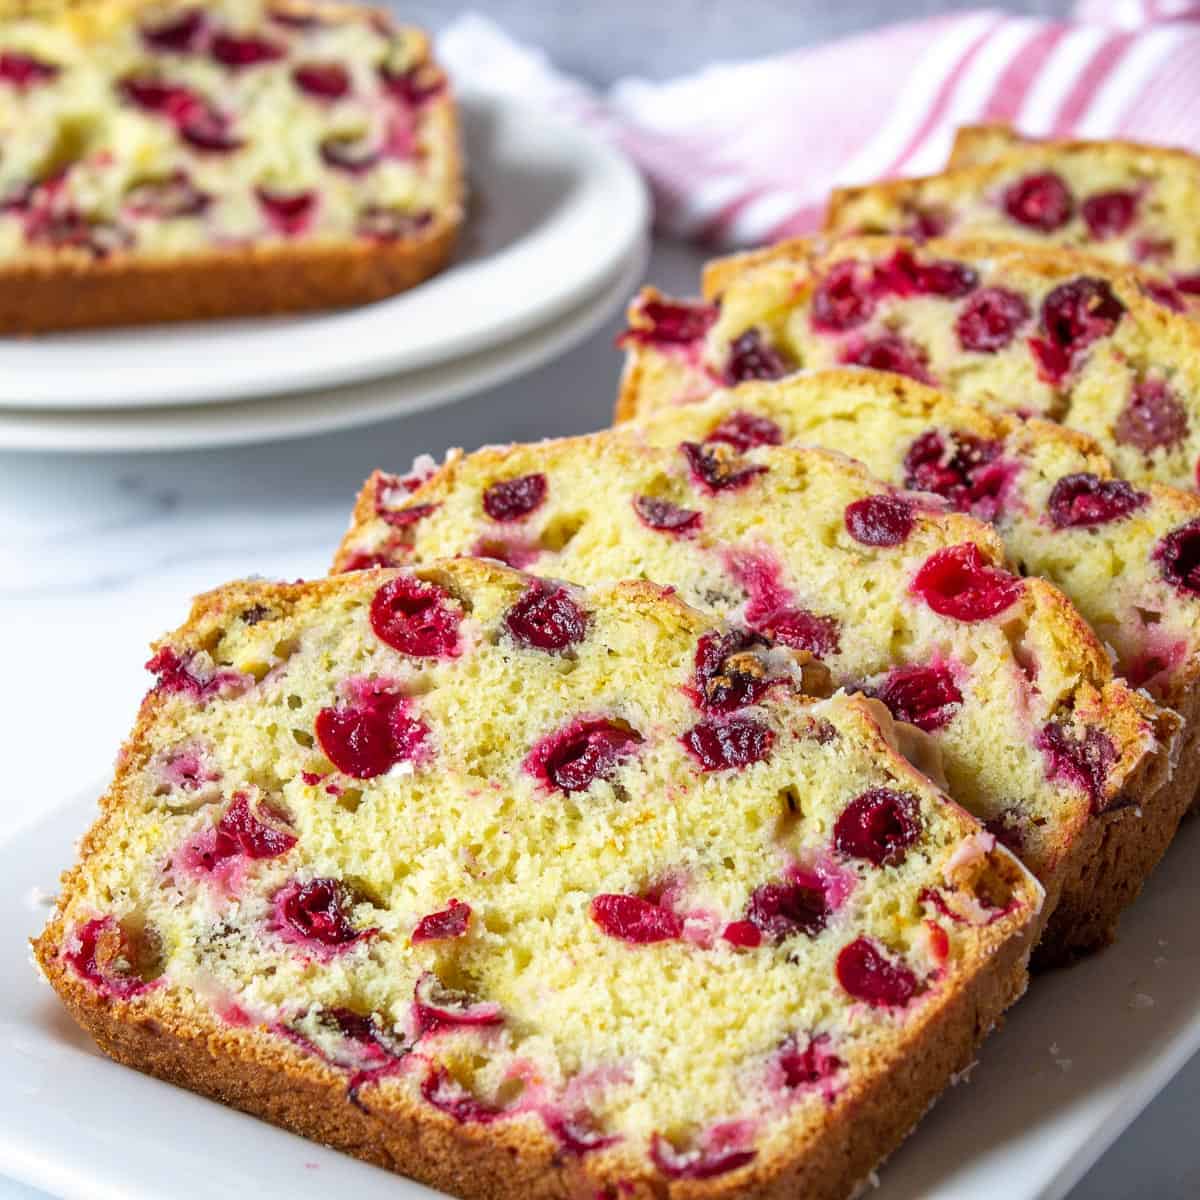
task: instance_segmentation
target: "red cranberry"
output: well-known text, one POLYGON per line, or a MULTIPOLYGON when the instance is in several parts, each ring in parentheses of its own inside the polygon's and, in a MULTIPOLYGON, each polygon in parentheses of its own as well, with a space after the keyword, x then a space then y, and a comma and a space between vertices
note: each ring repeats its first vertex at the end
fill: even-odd
POLYGON ((845 260, 832 266, 813 292, 811 303, 811 323, 815 329, 827 332, 843 332, 861 325, 871 317, 876 305, 873 275, 869 266, 854 260, 845 260))
POLYGON ((1153 553, 1153 558, 1159 562, 1161 571, 1167 582, 1183 592, 1200 596, 1200 517, 1174 530, 1163 538, 1153 553))
POLYGON ((908 221, 901 231, 902 235, 920 242, 940 237, 949 230, 951 223, 951 214, 944 210, 915 208, 910 211, 908 221))
POLYGON ((411 941, 415 944, 432 941, 449 940, 465 936, 472 914, 471 906, 452 898, 448 908, 425 915, 417 924, 411 936, 411 941))
POLYGON ((1114 428, 1114 436, 1118 443, 1127 444, 1148 453, 1161 447, 1172 447, 1187 437, 1189 423, 1186 409, 1180 400, 1171 392, 1163 379, 1153 377, 1141 380, 1134 388, 1130 400, 1117 418, 1114 428))
POLYGON ((282 58, 286 52, 283 47, 266 39, 251 35, 239 36, 224 32, 219 32, 213 36, 209 49, 212 57, 218 62, 232 68, 250 67, 282 58))
POLYGON ((906 488, 939 494, 959 511, 975 511, 984 519, 994 519, 999 506, 999 494, 1007 473, 991 468, 1001 450, 999 443, 963 433, 950 432, 948 443, 937 430, 929 430, 914 441, 904 458, 906 488))
POLYGON ((1175 287, 1162 281, 1153 279, 1142 279, 1138 285, 1143 294, 1160 305, 1175 313, 1184 313, 1187 308, 1187 304, 1182 293, 1175 287))
POLYGON ((300 90, 324 100, 332 100, 341 98, 349 92, 351 84, 349 73, 341 64, 333 62, 310 62, 301 64, 294 68, 292 75, 294 81, 300 90))
POLYGON ((156 77, 140 75, 132 75, 124 78, 117 84, 121 96, 144 110, 172 116, 198 102, 198 98, 186 87, 169 83, 156 77))
POLYGON ((385 568, 397 565, 397 558, 390 553, 372 553, 357 551, 350 555, 341 568, 342 573, 381 567, 385 568))
POLYGON ((387 93, 411 108, 418 108, 445 91, 447 78, 433 63, 426 62, 415 65, 404 73, 394 73, 383 67, 380 72, 382 82, 387 93))
POLYGON ((495 1026, 504 1023, 504 1013, 495 1002, 474 1002, 464 993, 445 988, 434 974, 426 972, 417 981, 414 987, 414 1000, 413 1005, 414 1023, 418 1036, 439 1032, 445 1029, 472 1027, 481 1028, 495 1026))
POLYGON ((1124 313, 1124 307, 1105 280, 1083 276, 1054 288, 1043 301, 1041 316, 1042 335, 1030 339, 1030 348, 1038 362, 1040 375, 1047 383, 1058 384, 1075 365, 1080 354, 1095 341, 1110 334, 1124 313))
POLYGON ((978 274, 974 269, 963 263, 950 260, 918 261, 911 251, 904 249, 897 251, 876 269, 875 280, 877 290, 905 296, 932 295, 950 299, 963 298, 978 285, 978 274))
POLYGON ((688 462, 692 477, 708 492, 713 493, 728 489, 736 490, 749 484, 754 477, 767 472, 767 467, 760 464, 747 464, 723 444, 700 444, 692 442, 683 442, 680 447, 688 462))
POLYGON ((607 936, 635 944, 649 944, 683 937, 684 919, 670 910, 637 896, 618 894, 602 894, 594 897, 590 905, 590 913, 593 920, 607 936))
POLYGON ((407 528, 430 516, 440 505, 436 503, 412 505, 405 508, 395 509, 377 506, 375 514, 387 524, 396 528, 407 528))
POLYGON ((746 920, 764 935, 778 942, 799 932, 813 937, 824 929, 831 910, 823 888, 798 881, 789 883, 771 883, 760 885, 751 895, 746 912, 746 920))
POLYGON ((382 1028, 375 1014, 364 1014, 345 1007, 324 1009, 320 1016, 320 1023, 327 1028, 334 1030, 354 1045, 356 1064, 375 1066, 392 1063, 407 1052, 407 1047, 382 1028))
POLYGON ((804 609, 792 608, 775 613, 761 622, 762 628, 779 642, 794 649, 804 650, 819 658, 826 658, 840 651, 840 626, 835 617, 823 616, 804 609))
POLYGON ((905 542, 913 529, 914 519, 911 505, 903 499, 886 495, 873 495, 853 502, 845 508, 844 519, 847 530, 854 539, 862 544, 877 547, 893 547, 905 542))
POLYGON ((745 767, 768 757, 775 735, 765 724, 748 717, 735 717, 726 721, 706 720, 694 725, 680 740, 704 771, 724 770, 745 767))
POLYGON ((260 813, 269 817, 273 823, 269 823, 252 811, 246 793, 238 793, 231 802, 216 827, 211 846, 201 851, 199 861, 205 869, 212 871, 222 862, 239 855, 254 859, 274 858, 286 853, 297 843, 296 834, 281 826, 285 820, 281 814, 266 805, 260 806, 260 813))
POLYGON ((577 1114, 572 1115, 554 1114, 549 1115, 543 1114, 547 1127, 557 1140, 561 1148, 568 1153, 578 1156, 616 1144, 621 1139, 615 1135, 606 1135, 595 1128, 586 1114, 577 1114))
POLYGON ((621 338, 620 342, 634 342, 649 345, 688 345, 703 339, 718 317, 717 306, 673 301, 649 300, 638 305, 638 312, 649 326, 627 329, 621 338))
POLYGON ((829 1035, 821 1034, 809 1039, 802 1051, 795 1036, 788 1037, 780 1047, 777 1061, 780 1068, 784 1087, 790 1090, 812 1087, 828 1081, 845 1066, 844 1062, 829 1050, 830 1040, 829 1035))
POLYGON ((130 188, 125 197, 125 206, 133 215, 167 219, 198 215, 205 211, 211 201, 211 196, 197 189, 184 171, 180 170, 163 179, 143 182, 130 188))
POLYGON ((724 634, 713 632, 704 635, 699 641, 694 661, 696 688, 699 705, 707 711, 728 712, 759 702, 776 680, 770 679, 757 652, 769 645, 765 638, 745 630, 733 630, 724 634))
POLYGON ((485 1124, 495 1120, 503 1114, 501 1110, 480 1100, 465 1090, 442 1065, 431 1066, 421 1085, 421 1094, 426 1101, 458 1122, 485 1124))
POLYGON ((1048 775, 1052 778, 1065 778, 1085 790, 1089 795, 1094 810, 1099 811, 1103 805, 1103 795, 1110 768, 1118 757, 1116 747, 1107 734, 1094 727, 1087 727, 1082 738, 1075 735, 1062 723, 1051 721, 1045 725, 1036 740, 1036 745, 1046 755, 1048 775))
POLYGON ((1095 194, 1084 200, 1081 206, 1081 214, 1091 237, 1100 240, 1123 234, 1134 221, 1138 203, 1138 195, 1131 191, 1114 190, 1095 194))
POLYGON ((1012 219, 1020 224, 1048 233, 1058 229, 1070 221, 1074 211, 1074 201, 1067 186, 1060 176, 1052 172, 1044 172, 1029 176, 1011 185, 1002 196, 1004 209, 1012 219))
POLYGON ((671 1179, 703 1180, 722 1175, 749 1164, 757 1155, 757 1150, 719 1147, 694 1149, 682 1151, 656 1132, 652 1137, 650 1155, 653 1162, 660 1172, 671 1179))
POLYGON ((244 675, 232 670, 217 670, 208 674, 198 673, 194 670, 192 654, 182 658, 172 647, 162 647, 146 664, 144 668, 158 676, 155 688, 156 692, 168 694, 186 694, 198 700, 206 699, 214 695, 238 694, 253 683, 253 677, 244 675))
POLYGON ((561 652, 585 638, 587 629, 587 617, 564 587, 549 585, 540 581, 532 584, 505 616, 505 624, 511 635, 520 643, 549 652, 561 652))
POLYGON ((605 718, 589 718, 575 720, 537 744, 526 759, 525 767, 547 786, 568 793, 587 789, 597 778, 610 779, 619 762, 633 753, 642 740, 638 733, 605 718))
POLYGON ((178 126, 181 137, 194 148, 201 151, 215 153, 228 153, 239 149, 243 144, 243 140, 231 130, 225 118, 211 110, 203 109, 191 113, 180 121, 178 126))
POLYGON ((933 732, 944 727, 950 722, 963 698, 949 668, 944 666, 899 667, 889 673, 878 693, 878 697, 897 720, 908 722, 927 732, 933 732))
POLYGON ((779 350, 765 343, 758 328, 750 328, 741 334, 732 342, 725 370, 725 381, 732 385, 752 380, 775 380, 787 374, 794 368, 779 350))
POLYGON ((777 423, 769 418, 738 409, 724 419, 704 438, 707 443, 720 442, 732 446, 740 455, 755 447, 767 445, 772 446, 781 445, 784 439, 783 432, 777 423))
POLYGON ((185 9, 161 24, 141 27, 140 34, 146 45, 155 50, 182 53, 196 49, 205 31, 206 19, 202 8, 185 9))
POLYGON ((1014 810, 1005 810, 984 822, 985 829, 990 833, 1003 845, 1020 858, 1024 848, 1023 818, 1014 810))
POLYGON ((1175 287, 1181 294, 1192 296, 1200 296, 1200 272, 1193 274, 1178 275, 1175 279, 1175 287))
POLYGON ((329 166, 353 173, 363 172, 370 169, 380 160, 380 149, 368 139, 351 135, 330 135, 320 141, 319 152, 323 161, 329 166))
POLYGON ((376 635, 389 646, 405 654, 423 657, 455 657, 459 652, 459 625, 462 619, 461 612, 447 603, 451 598, 442 588, 411 576, 399 576, 380 587, 373 598, 370 610, 370 623, 376 635))
POLYGON ((963 308, 956 321, 955 330, 962 350, 981 353, 994 353, 1010 345, 1018 331, 1032 316, 1026 299, 1016 292, 998 287, 990 287, 977 292, 963 308))
POLYGON ((886 333, 871 339, 857 340, 847 345, 841 356, 842 363, 903 375, 924 383, 933 383, 932 378, 928 372, 924 352, 896 334, 886 333))
POLYGON ((90 220, 73 208, 63 211, 37 210, 30 213, 26 221, 25 236, 30 242, 61 248, 72 248, 85 251, 98 258, 103 258, 112 253, 127 249, 133 244, 134 238, 130 231, 115 223, 90 220))
POLYGON ((421 721, 406 715, 407 698, 379 690, 367 696, 355 705, 323 708, 317 715, 314 730, 322 750, 337 769, 357 779, 371 779, 383 774, 399 763, 416 761, 427 753, 428 727, 421 721))
POLYGON ((1090 473, 1077 473, 1060 478, 1051 491, 1048 501, 1048 512, 1055 528, 1093 527, 1123 518, 1148 502, 1148 494, 1135 490, 1127 481, 1118 479, 1102 480, 1090 473))
POLYGON ((500 481, 489 486, 483 493, 482 502, 485 512, 493 521, 506 522, 521 520, 541 506, 546 499, 548 488, 546 476, 541 472, 500 481))
POLYGON ((42 61, 30 55, 12 51, 1 51, 0 56, 0 83, 5 83, 23 91, 35 85, 46 82, 56 76, 60 69, 57 65, 42 61))
POLYGON ((866 791, 848 804, 838 818, 834 830, 834 844, 839 853, 847 857, 864 859, 878 867, 899 865, 904 861, 907 849, 920 835, 921 827, 918 802, 916 796, 877 786, 866 791))
POLYGON ((1019 599, 1024 589, 1023 581, 1007 572, 990 566, 974 543, 965 543, 938 550, 927 559, 915 576, 911 588, 935 613, 963 621, 976 621, 994 617, 1019 599))
POLYGON ((859 937, 841 949, 836 964, 838 982, 849 995, 874 1007, 898 1007, 907 1005, 919 989, 918 979, 903 963, 888 959, 873 942, 865 937, 859 937))
POLYGON ((255 190, 258 200, 264 209, 273 227, 282 234, 289 236, 302 232, 309 222, 316 207, 317 197, 315 192, 308 191, 290 194, 270 192, 261 187, 255 190))
POLYGON ((680 507, 668 501, 643 495, 636 495, 633 500, 633 505, 639 519, 649 528, 659 531, 680 534, 691 532, 697 529, 701 524, 702 516, 699 511, 680 507))
POLYGON ((300 885, 294 884, 285 889, 280 901, 279 910, 283 918, 301 938, 328 948, 340 948, 355 943, 374 931, 360 931, 352 924, 349 913, 350 899, 343 885, 337 879, 317 878, 300 885))
POLYGON ((726 925, 721 936, 732 945, 741 948, 755 948, 762 944, 762 931, 752 922, 748 920, 739 920, 726 925))
POLYGON ((92 919, 74 929, 64 949, 63 958, 83 980, 106 995, 125 1001, 146 990, 149 985, 134 969, 139 954, 128 933, 113 916, 106 916, 92 919))

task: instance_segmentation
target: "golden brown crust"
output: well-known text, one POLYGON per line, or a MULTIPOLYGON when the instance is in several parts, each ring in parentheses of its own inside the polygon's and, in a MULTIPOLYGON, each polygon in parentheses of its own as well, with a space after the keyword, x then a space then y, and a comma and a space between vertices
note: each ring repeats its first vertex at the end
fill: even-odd
POLYGON ((1023 134, 1004 122, 964 125, 957 129, 947 164, 948 169, 976 166, 1009 152, 1034 147, 1052 149, 1055 153, 1069 155, 1103 149, 1118 153, 1137 156, 1160 162, 1165 166, 1186 166, 1194 169, 1199 161, 1195 153, 1183 147, 1172 147, 1139 142, 1128 139, 1096 139, 1040 138, 1023 134))

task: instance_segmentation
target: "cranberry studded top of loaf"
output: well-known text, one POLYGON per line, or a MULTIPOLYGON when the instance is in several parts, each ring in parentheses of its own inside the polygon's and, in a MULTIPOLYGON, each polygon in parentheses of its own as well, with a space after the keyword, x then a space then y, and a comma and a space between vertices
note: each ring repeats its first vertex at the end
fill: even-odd
POLYGON ((396 28, 385 15, 365 8, 294 0, 215 0, 201 5, 182 0, 106 0, 48 18, 8 21, 0 29, 0 265, 120 254, 171 258, 253 245, 423 238, 460 222, 455 114, 444 76, 430 58, 427 38, 417 30, 396 28))
POLYGON ((929 1102, 947 1081, 935 1037, 954 1005, 989 1024, 1023 986, 1022 963, 1041 890, 1010 856, 898 754, 870 701, 797 695, 789 652, 747 642, 724 680, 697 667, 730 648, 726 634, 667 594, 641 583, 588 593, 485 563, 459 560, 416 572, 365 572, 302 585, 235 584, 200 598, 187 624, 161 642, 149 666, 159 674, 37 952, 54 985, 83 1016, 114 1007, 127 1022, 156 1021, 159 1039, 190 1036, 257 1071, 329 1081, 331 1099, 418 1122, 421 1144, 474 1148, 439 1171, 415 1148, 397 1164, 467 1194, 492 1195, 518 1153, 594 1187, 626 1180, 628 1194, 661 1195, 668 1181, 716 1179, 764 1188, 790 1171, 804 1194, 845 1196, 890 1147, 848 1132, 849 1115, 929 1102), (494 1149, 490 1189, 469 1175, 481 1144, 494 1149), (821 1156, 840 1119, 845 1162, 821 1156), (714 745, 741 748, 737 766, 710 762, 714 745), (812 1172, 834 1169, 833 1189, 812 1172))
POLYGON ((654 445, 673 446, 685 440, 705 444, 741 427, 773 442, 820 446, 858 457, 876 476, 900 487, 936 493, 952 508, 991 523, 1002 536, 1009 557, 1022 573, 1045 577, 1063 590, 1105 644, 1114 648, 1120 673, 1170 707, 1194 710, 1200 699, 1192 694, 1200 679, 1200 571, 1200 495, 1152 483, 1133 485, 1119 478, 1094 442, 1073 430, 1041 420, 987 414, 928 387, 894 375, 845 369, 802 374, 774 383, 746 384, 698 404, 666 408, 639 423, 639 433, 654 445))
POLYGON ((824 229, 832 234, 901 234, 920 237, 979 236, 1048 243, 1069 247, 1119 262, 1167 271, 1181 291, 1200 296, 1200 232, 1194 216, 1200 205, 1200 157, 1186 151, 1123 141, 1027 141, 1000 126, 984 126, 960 131, 948 170, 940 174, 836 190, 831 198, 824 229))
POLYGON ((982 409, 1047 417, 1091 434, 1127 478, 1194 487, 1200 458, 1200 324, 1174 309, 1178 297, 1128 272, 1053 249, 976 241, 860 238, 824 244, 799 240, 711 263, 704 276, 705 303, 674 302, 647 290, 634 304, 624 342, 629 354, 617 417, 632 417, 668 403, 698 399, 722 385, 783 377, 799 369, 851 365, 891 371, 934 385, 982 409))
MULTIPOLYGON (((1044 884, 1051 907, 1106 810, 1144 794, 1148 807, 1163 788, 1167 749, 1179 722, 1113 677, 1107 654, 1063 593, 1039 579, 1022 580, 1006 569, 1002 542, 991 528, 936 501, 900 493, 839 454, 770 445, 752 421, 705 440, 658 448, 621 432, 457 455, 411 494, 397 477, 376 474, 365 487, 336 564, 341 569, 476 554, 501 558, 534 572, 587 584, 638 577, 673 586, 685 601, 737 622, 748 642, 764 635, 819 657, 839 686, 910 697, 908 718, 936 739, 952 796, 1010 840, 1044 884)), ((1091 940, 1065 917, 1044 953, 1091 940)))

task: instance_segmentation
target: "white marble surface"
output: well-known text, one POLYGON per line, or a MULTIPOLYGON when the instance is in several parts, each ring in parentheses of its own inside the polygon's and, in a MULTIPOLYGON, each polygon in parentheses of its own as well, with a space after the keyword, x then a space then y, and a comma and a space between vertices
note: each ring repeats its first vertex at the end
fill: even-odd
MULTIPOLYGON (((0 829, 12 829, 105 774, 148 681, 141 668, 148 639, 182 620, 191 594, 229 579, 253 573, 291 578, 323 574, 361 479, 374 466, 403 467, 417 452, 581 431, 606 424, 619 365, 612 325, 560 360, 519 381, 447 408, 344 434, 242 449, 147 456, 0 455, 0 621, 7 649, 0 708, 6 779, 0 829)), ((1200 1196, 1200 1147, 1194 1134, 1200 1103, 1200 1062, 1193 1062, 1078 1187, 1073 1197, 1118 1200, 1138 1194, 1168 1200, 1200 1196)), ((695 251, 659 246, 649 272, 665 288, 690 289, 701 256, 695 251)), ((0 1200, 27 1200, 39 1194, 0 1178, 0 1200)), ((24 962, 3 964, 6 971, 29 969, 24 962)))

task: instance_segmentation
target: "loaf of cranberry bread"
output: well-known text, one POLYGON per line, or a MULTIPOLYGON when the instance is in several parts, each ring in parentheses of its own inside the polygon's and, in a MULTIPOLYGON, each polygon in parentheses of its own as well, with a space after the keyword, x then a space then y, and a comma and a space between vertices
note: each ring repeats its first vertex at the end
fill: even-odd
POLYGON ((1178 297, 1127 271, 1052 248, 949 239, 920 244, 908 239, 873 237, 821 243, 795 239, 765 250, 715 261, 704 272, 704 303, 669 300, 648 289, 634 302, 624 338, 628 358, 616 413, 622 420, 671 403, 698 399, 722 385, 783 377, 799 369, 854 365, 889 371, 932 384, 981 409, 1046 417, 1082 430, 1097 440, 1125 478, 1196 487, 1200 447, 1200 323, 1173 309, 1178 297))
POLYGON ((384 13, 355 6, 294 0, 103 0, 56 14, 0 24, 0 331, 28 331, 320 308, 377 300, 421 281, 447 262, 461 218, 456 114, 446 81, 422 32, 396 27, 384 13))
POLYGON ((1186 151, 1125 141, 1027 140, 1002 126, 977 126, 959 130, 948 170, 940 174, 840 189, 832 194, 824 226, 830 234, 902 234, 920 237, 977 236, 1039 242, 1071 247, 1125 264, 1139 264, 1169 273, 1180 291, 1200 296, 1200 234, 1195 215, 1200 206, 1200 157, 1186 151))
POLYGON ((764 639, 738 639, 649 584, 589 592, 463 559, 417 571, 373 571, 297 585, 235 584, 200 598, 186 624, 161 642, 149 666, 159 674, 35 953, 73 1015, 113 1057, 469 1199, 536 1195, 846 1197, 902 1138, 1021 990, 1042 890, 1009 853, 900 756, 884 709, 860 698, 810 699, 796 690, 802 659, 764 639))
MULTIPOLYGON (((934 499, 900 493, 839 454, 761 444, 752 426, 721 437, 658 448, 635 433, 610 433, 456 456, 411 493, 398 478, 377 473, 365 486, 334 567, 343 570, 472 554, 504 559, 536 573, 587 584, 639 577, 674 587, 683 600, 734 622, 745 645, 764 635, 817 656, 839 686, 884 696, 928 732, 939 750, 951 794, 1017 850, 1046 887, 1049 926, 1037 953, 1039 965, 1052 965, 1111 940, 1118 916, 1169 842, 1191 796, 1180 776, 1170 777, 1170 754, 1180 719, 1114 677, 1106 652, 1062 592, 1040 579, 1023 580, 1006 570, 1003 545, 994 530, 934 499)), ((732 744, 711 749, 714 763, 740 750, 732 744)))

